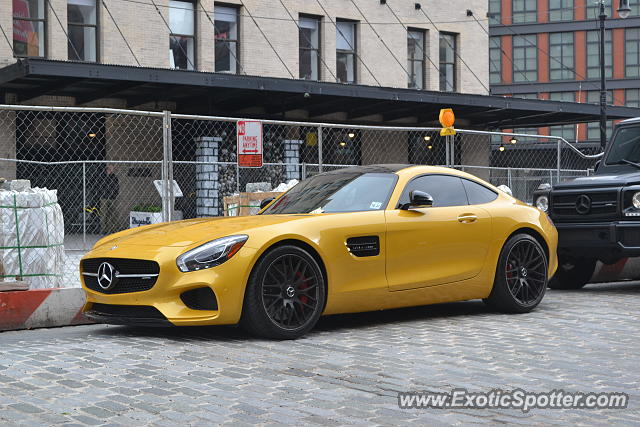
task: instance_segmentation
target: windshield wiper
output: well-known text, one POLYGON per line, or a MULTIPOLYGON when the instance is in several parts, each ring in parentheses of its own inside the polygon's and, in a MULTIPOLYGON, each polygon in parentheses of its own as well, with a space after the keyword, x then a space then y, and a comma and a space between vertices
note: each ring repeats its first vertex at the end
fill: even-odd
POLYGON ((619 164, 623 163, 631 165, 637 167, 639 170, 640 168, 640 164, 626 159, 620 159, 617 163, 619 164))

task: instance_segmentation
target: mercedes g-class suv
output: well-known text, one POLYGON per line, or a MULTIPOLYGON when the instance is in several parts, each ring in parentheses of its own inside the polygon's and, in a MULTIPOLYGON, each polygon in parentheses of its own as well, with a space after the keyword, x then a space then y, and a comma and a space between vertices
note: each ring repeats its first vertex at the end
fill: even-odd
POLYGON ((561 289, 575 289, 583 287, 592 277, 598 259, 606 264, 612 264, 623 258, 640 256, 640 118, 622 121, 616 128, 602 158, 597 164, 593 175, 574 179, 557 184, 552 187, 548 184, 542 184, 534 194, 534 204, 540 209, 546 212, 555 224, 559 235, 558 249, 559 267, 555 276, 550 282, 549 287, 561 289))

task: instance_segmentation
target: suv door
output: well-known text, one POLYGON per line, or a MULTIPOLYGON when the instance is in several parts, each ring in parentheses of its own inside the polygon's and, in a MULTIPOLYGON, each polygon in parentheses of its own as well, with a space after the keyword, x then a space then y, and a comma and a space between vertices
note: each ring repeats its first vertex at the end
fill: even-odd
POLYGON ((483 268, 491 236, 491 218, 488 211, 477 205, 469 205, 463 180, 457 176, 428 174, 416 177, 407 184, 400 198, 399 205, 409 202, 409 192, 415 190, 426 192, 433 197, 434 202, 433 207, 386 210, 387 236, 386 261, 389 290, 404 290, 455 282, 471 278, 477 275, 483 268))

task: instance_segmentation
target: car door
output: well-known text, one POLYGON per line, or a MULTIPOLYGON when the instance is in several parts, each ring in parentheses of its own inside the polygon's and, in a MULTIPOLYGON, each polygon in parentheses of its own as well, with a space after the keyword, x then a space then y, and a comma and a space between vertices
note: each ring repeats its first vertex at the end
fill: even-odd
POLYGON ((386 270, 389 289, 393 291, 419 288, 460 281, 474 277, 483 268, 491 236, 491 218, 489 212, 480 205, 469 205, 463 179, 453 175, 429 174, 416 177, 407 184, 400 197, 400 204, 409 203, 409 191, 418 190, 432 195, 434 203, 432 207, 387 210, 385 214, 387 227, 386 270))

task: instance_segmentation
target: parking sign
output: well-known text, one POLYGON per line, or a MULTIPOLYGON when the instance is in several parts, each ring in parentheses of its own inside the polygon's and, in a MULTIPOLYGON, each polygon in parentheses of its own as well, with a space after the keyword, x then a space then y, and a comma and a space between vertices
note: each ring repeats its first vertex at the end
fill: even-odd
POLYGON ((249 167, 258 168, 263 166, 263 149, 262 126, 262 122, 258 121, 246 121, 237 121, 237 143, 238 163, 240 167, 249 167))

